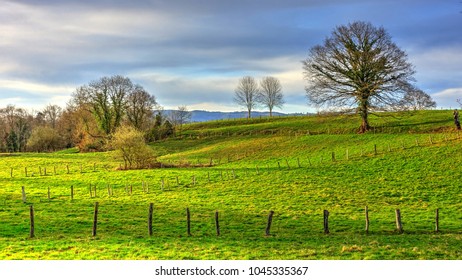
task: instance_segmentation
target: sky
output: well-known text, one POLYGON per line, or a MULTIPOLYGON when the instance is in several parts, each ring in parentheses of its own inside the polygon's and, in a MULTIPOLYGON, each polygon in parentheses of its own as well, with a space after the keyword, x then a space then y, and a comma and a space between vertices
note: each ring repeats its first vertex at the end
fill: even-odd
POLYGON ((249 75, 258 80, 266 76, 274 76, 281 81, 286 103, 278 112, 293 113, 313 112, 314 108, 307 103, 301 61, 307 58, 309 49, 323 42, 332 32, 335 27, 357 21, 365 21, 386 29, 396 44, 407 53, 408 59, 415 67, 416 85, 433 97, 439 107, 450 108, 460 107, 457 101, 462 95, 462 3, 458 0, 227 0, 153 0, 149 1, 101 0, 20 0, 14 1, 0 0, 0 109, 10 104, 28 109, 41 110, 47 105, 54 104, 65 107, 76 88, 105 76, 120 75, 126 76, 156 97, 158 103, 168 110, 184 104, 191 110, 228 111, 244 110, 233 102, 234 91, 240 78, 249 75))

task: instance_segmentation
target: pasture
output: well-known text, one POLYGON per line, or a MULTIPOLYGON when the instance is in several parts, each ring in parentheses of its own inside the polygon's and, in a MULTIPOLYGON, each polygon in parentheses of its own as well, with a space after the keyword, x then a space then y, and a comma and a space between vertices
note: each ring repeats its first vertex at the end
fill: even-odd
POLYGON ((0 259, 297 259, 460 259, 462 255, 461 236, 462 229, 461 138, 453 127, 450 111, 426 111, 413 113, 382 115, 371 119, 374 130, 364 135, 355 134, 358 119, 352 116, 320 116, 243 120, 228 120, 186 125, 181 136, 151 145, 166 168, 147 170, 118 170, 120 162, 115 159, 112 152, 82 154, 73 149, 47 154, 5 154, 0 156, 0 259), (404 233, 396 231, 395 209, 400 209, 404 233), (323 232, 323 210, 329 210, 329 235, 323 232), (98 206, 97 234, 93 237, 94 209, 96 201, 98 206), (30 206, 34 208, 34 238, 30 237, 30 206), (152 202, 152 236, 148 233, 148 212, 152 202), (369 230, 365 231, 365 206, 368 206, 369 230), (269 211, 274 211, 271 226, 268 230, 269 211), (188 230, 186 208, 190 213, 190 236, 188 230), (220 231, 217 236, 216 215, 217 211, 220 231), (436 209, 438 209, 438 232, 436 232, 436 209))

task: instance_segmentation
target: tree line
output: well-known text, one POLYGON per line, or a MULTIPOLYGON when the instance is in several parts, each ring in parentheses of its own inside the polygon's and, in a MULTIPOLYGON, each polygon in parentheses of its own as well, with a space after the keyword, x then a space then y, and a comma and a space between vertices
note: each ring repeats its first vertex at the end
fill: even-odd
POLYGON ((142 86, 135 84, 128 78, 118 75, 108 77, 104 77, 77 88, 65 108, 54 105, 48 105, 42 110, 33 112, 11 105, 0 109, 0 152, 53 151, 65 148, 77 147, 81 151, 99 151, 111 148, 110 142, 118 129, 122 127, 130 127, 142 133, 145 142, 151 142, 169 137, 175 133, 175 128, 188 121, 190 114, 186 106, 182 106, 168 115, 164 113, 163 109, 157 102, 155 96, 146 91, 142 86))

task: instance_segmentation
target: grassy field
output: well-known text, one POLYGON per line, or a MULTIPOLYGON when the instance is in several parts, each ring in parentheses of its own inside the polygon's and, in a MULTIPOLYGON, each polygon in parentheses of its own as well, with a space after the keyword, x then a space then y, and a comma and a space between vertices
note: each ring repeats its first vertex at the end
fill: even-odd
POLYGON ((0 155, 0 259, 397 259, 460 259, 462 255, 462 199, 460 138, 453 126, 450 111, 426 111, 410 113, 385 115, 371 119, 374 130, 364 135, 355 134, 359 119, 352 116, 322 116, 243 120, 228 120, 186 125, 181 137, 152 144, 162 163, 186 167, 130 171, 117 170, 119 163, 111 152, 80 154, 73 149, 49 154, 30 154, 0 155), (35 209, 35 238, 29 238, 29 205, 35 209), (154 204, 153 235, 148 236, 147 217, 150 202, 154 204), (98 230, 96 237, 92 237, 94 202, 99 202, 98 230), (404 234, 396 232, 395 210, 399 208, 402 214, 404 234), (323 234, 323 210, 329 210, 329 234, 323 234), (270 237, 265 235, 269 211, 274 211, 270 237), (370 230, 365 232, 364 209, 369 208, 370 230), (187 235, 186 208, 191 212, 191 236, 187 235), (221 234, 217 237, 214 216, 218 210, 221 234), (439 232, 435 233, 435 209, 439 209, 439 232), (22 199, 22 185, 26 193, 26 203, 22 199), (97 190, 90 195, 90 186, 97 190), (71 200, 71 185, 75 193, 71 200))

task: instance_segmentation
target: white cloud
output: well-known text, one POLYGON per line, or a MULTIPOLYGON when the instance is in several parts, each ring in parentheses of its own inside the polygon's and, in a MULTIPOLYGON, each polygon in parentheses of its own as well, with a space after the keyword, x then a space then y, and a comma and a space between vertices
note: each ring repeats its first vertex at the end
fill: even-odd
POLYGON ((462 52, 460 51, 460 47, 454 46, 447 46, 445 47, 441 47, 428 49, 420 48, 418 52, 409 54, 410 60, 415 66, 417 71, 416 76, 419 84, 423 85, 423 89, 431 92, 444 90, 442 89, 462 86, 462 82, 460 78, 462 75, 462 68, 459 66, 462 65, 462 52))
POLYGON ((460 88, 451 88, 443 90, 432 95, 433 98, 437 104, 438 107, 447 108, 455 108, 460 106, 457 102, 458 99, 462 100, 462 87, 460 88))
POLYGON ((6 80, 0 80, 0 89, 2 88, 7 89, 11 89, 17 91, 21 91, 30 93, 32 95, 41 95, 45 94, 52 95, 61 95, 67 93, 71 94, 76 87, 60 85, 62 86, 55 86, 47 84, 35 83, 26 81, 6 80))

